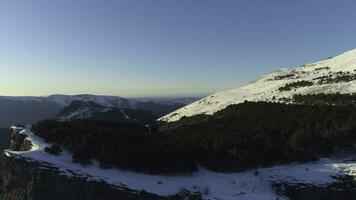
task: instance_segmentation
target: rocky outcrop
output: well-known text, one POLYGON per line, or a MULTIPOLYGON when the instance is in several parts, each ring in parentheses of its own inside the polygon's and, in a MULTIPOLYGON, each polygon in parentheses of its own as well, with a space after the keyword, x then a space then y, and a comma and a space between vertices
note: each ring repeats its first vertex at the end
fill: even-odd
POLYGON ((104 182, 100 182, 90 181, 85 178, 78 176, 74 174, 70 177, 60 174, 59 170, 54 167, 46 167, 41 163, 28 161, 23 158, 16 158, 3 155, 1 156, 0 169, 1 179, 0 179, 2 199, 7 200, 78 200, 116 199, 131 200, 162 200, 168 198, 161 197, 141 191, 135 191, 125 188, 119 188, 111 186, 104 182))
POLYGON ((315 185, 302 183, 296 184, 297 183, 292 184, 287 182, 279 182, 273 184, 273 189, 279 194, 283 196, 287 196, 289 200, 349 200, 354 200, 356 197, 356 186, 355 177, 348 175, 344 176, 334 176, 334 178, 339 181, 333 183, 322 185, 315 185))
POLYGON ((19 130, 11 130, 10 133, 10 145, 9 149, 13 150, 14 151, 26 151, 30 149, 31 149, 32 145, 30 141, 26 140, 26 138, 27 136, 23 134, 19 134, 18 131, 19 130))

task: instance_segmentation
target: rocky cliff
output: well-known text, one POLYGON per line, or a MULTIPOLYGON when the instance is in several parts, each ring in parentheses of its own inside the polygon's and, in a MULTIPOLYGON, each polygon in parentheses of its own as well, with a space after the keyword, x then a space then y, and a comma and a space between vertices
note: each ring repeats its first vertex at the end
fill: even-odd
POLYGON ((43 168, 43 163, 29 162, 21 158, 14 158, 5 156, 1 156, 0 171, 1 175, 0 179, 2 199, 7 200, 61 200, 65 199, 82 200, 113 199, 138 200, 154 200, 167 199, 146 193, 142 191, 139 192, 126 189, 115 188, 103 182, 99 182, 89 181, 84 178, 74 176, 68 177, 60 174, 56 168, 43 168))

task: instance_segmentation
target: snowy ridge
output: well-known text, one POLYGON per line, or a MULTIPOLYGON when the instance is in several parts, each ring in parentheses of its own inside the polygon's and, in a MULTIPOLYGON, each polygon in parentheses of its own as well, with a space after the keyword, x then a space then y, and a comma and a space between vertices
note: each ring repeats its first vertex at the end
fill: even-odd
POLYGON ((317 186, 321 186, 337 181, 331 176, 344 175, 355 175, 356 165, 345 161, 328 159, 321 159, 320 161, 303 164, 282 165, 274 167, 258 169, 258 175, 254 170, 238 173, 220 173, 212 172, 201 167, 199 171, 190 175, 174 175, 170 176, 156 175, 150 175, 114 169, 101 169, 96 161, 93 165, 83 166, 72 162, 71 154, 65 151, 57 156, 50 155, 44 152, 44 148, 52 144, 45 143, 43 139, 33 134, 30 130, 30 125, 23 128, 14 126, 10 128, 19 130, 20 134, 24 134, 28 136, 26 139, 32 143, 32 148, 28 151, 16 151, 4 150, 6 156, 15 158, 19 156, 30 161, 36 161, 43 162, 44 166, 52 165, 58 167, 64 176, 73 176, 73 172, 86 177, 90 180, 103 181, 121 188, 128 188, 140 191, 142 190, 162 196, 173 195, 183 188, 192 191, 201 191, 205 200, 213 200, 217 199, 224 200, 266 200, 285 199, 288 198, 278 196, 272 188, 270 183, 281 182, 287 182, 291 184, 303 183, 317 186), (209 192, 203 193, 208 190, 209 192))
POLYGON ((0 96, 0 99, 9 100, 30 101, 46 102, 50 102, 55 103, 63 107, 68 106, 71 102, 76 101, 91 101, 99 104, 103 106, 112 107, 120 107, 127 108, 135 105, 139 102, 141 101, 132 99, 127 99, 120 97, 116 96, 94 95, 87 94, 71 95, 67 95, 55 94, 57 95, 43 96, 39 97, 33 96, 0 96))
POLYGON ((68 106, 71 102, 76 101, 89 101, 94 102, 103 106, 110 107, 128 107, 130 103, 134 103, 134 100, 129 100, 119 97, 115 96, 111 96, 95 95, 83 94, 85 95, 53 95, 46 97, 45 96, 46 100, 54 102, 63 106, 68 106))
POLYGON ((91 117, 96 113, 100 113, 107 112, 115 108, 110 107, 106 107, 94 102, 86 100, 74 100, 70 105, 61 110, 57 116, 56 115, 56 119, 59 121, 68 121, 76 119, 87 119, 91 117))
POLYGON ((339 71, 353 75, 356 75, 356 49, 354 49, 338 56, 314 63, 307 64, 296 68, 278 70, 266 75, 259 79, 241 87, 225 91, 219 92, 195 102, 184 107, 159 119, 159 120, 169 122, 176 121, 185 116, 192 116, 200 114, 212 114, 227 107, 227 106, 241 103, 245 101, 280 101, 281 98, 292 98, 293 95, 298 94, 332 93, 356 93, 356 80, 346 82, 323 84, 317 84, 317 80, 325 76, 330 76, 335 77, 339 71), (301 87, 288 91, 279 91, 279 89, 289 83, 297 82, 298 81, 309 81, 315 83, 311 86, 301 87))

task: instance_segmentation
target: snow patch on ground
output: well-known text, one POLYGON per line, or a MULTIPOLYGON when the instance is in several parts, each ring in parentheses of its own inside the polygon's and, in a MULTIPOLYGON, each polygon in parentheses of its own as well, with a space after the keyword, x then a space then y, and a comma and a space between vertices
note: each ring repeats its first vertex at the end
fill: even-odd
POLYGON ((198 172, 187 175, 172 175, 168 176, 160 175, 151 175, 119 170, 120 169, 100 169, 98 162, 88 166, 83 166, 72 162, 71 153, 64 151, 59 156, 54 156, 44 152, 44 148, 52 145, 47 143, 41 138, 37 136, 30 131, 30 125, 24 128, 14 126, 10 128, 21 131, 18 133, 27 135, 27 140, 31 141, 33 147, 28 151, 15 151, 5 150, 5 155, 10 157, 19 156, 27 159, 41 162, 58 167, 61 171, 63 175, 72 176, 73 172, 85 176, 90 180, 103 181, 119 187, 124 187, 140 191, 144 190, 148 192, 163 196, 172 195, 178 193, 182 188, 192 191, 201 191, 204 195, 204 199, 237 200, 274 200, 278 197, 279 199, 287 199, 284 197, 279 197, 275 193, 271 186, 272 182, 304 183, 321 186, 337 181, 331 176, 340 175, 356 175, 356 164, 343 161, 328 159, 323 159, 316 162, 301 164, 282 165, 274 167, 258 169, 258 173, 254 170, 237 173, 219 173, 210 171, 201 167, 198 172))
POLYGON ((130 118, 125 112, 123 109, 120 109, 121 113, 124 115, 125 119, 130 119, 130 118))

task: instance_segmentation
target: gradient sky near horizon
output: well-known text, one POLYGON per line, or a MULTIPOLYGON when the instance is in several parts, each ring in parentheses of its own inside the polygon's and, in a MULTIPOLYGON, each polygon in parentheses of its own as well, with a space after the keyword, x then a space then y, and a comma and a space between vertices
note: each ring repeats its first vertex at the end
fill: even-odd
POLYGON ((235 88, 268 72, 278 68, 299 65, 333 56, 356 47, 356 1, 350 0, 166 0, 0 0, 0 95, 47 95, 56 93, 69 94, 87 93, 115 95, 130 97, 157 96, 196 96, 205 95, 221 90, 235 88))

